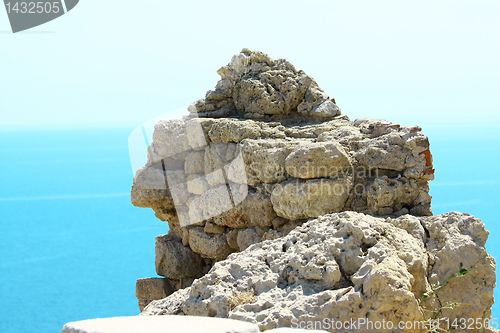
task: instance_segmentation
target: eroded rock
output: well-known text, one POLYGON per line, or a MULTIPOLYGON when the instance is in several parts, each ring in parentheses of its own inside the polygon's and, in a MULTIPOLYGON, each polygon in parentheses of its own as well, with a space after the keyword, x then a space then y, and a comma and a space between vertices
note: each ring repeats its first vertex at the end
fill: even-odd
POLYGON ((157 274, 171 279, 178 280, 189 278, 197 278, 202 275, 204 266, 202 258, 189 247, 183 246, 181 239, 167 235, 156 236, 156 245, 155 249, 156 255, 156 260, 155 262, 157 274))
POLYGON ((299 219, 315 217, 335 212, 339 212, 343 210, 350 191, 351 183, 351 178, 331 179, 323 178, 303 181, 298 179, 287 181, 275 186, 272 192, 271 199, 274 209, 278 215, 287 219, 297 220, 299 219))
POLYGON ((349 157, 342 146, 338 143, 334 142, 317 142, 307 145, 303 145, 295 148, 287 157, 285 161, 285 167, 287 172, 291 177, 308 179, 313 178, 335 178, 346 174, 347 170, 352 167, 349 157))
MULTIPOLYGON (((346 321, 366 318, 372 321, 390 321, 396 324, 400 321, 423 321, 430 316, 418 305, 422 295, 441 285, 435 294, 420 304, 432 310, 447 302, 459 302, 457 309, 444 309, 440 316, 449 318, 452 322, 455 318, 490 318, 495 282, 495 261, 486 252, 484 246, 488 234, 482 222, 470 215, 454 212, 434 217, 415 217, 408 215, 397 218, 384 219, 353 212, 342 212, 313 219, 281 238, 256 244, 215 264, 208 274, 194 282, 192 286, 161 300, 152 302, 141 315, 176 314, 230 318, 257 323, 262 331, 279 327, 291 327, 292 321, 332 319, 346 321), (247 303, 231 308, 230 301, 235 295, 249 292, 254 296, 247 303), (458 273, 465 268, 466 274, 445 284, 454 274, 458 273)), ((370 332, 365 326, 352 332, 370 332)))
POLYGON ((168 296, 173 293, 176 289, 172 287, 168 279, 162 278, 144 278, 142 279, 138 279, 136 283, 136 292, 135 296, 137 297, 139 304, 139 308, 141 313, 145 307, 154 300, 162 299, 168 296))
POLYGON ((234 251, 228 244, 225 234, 208 234, 204 232, 203 228, 195 227, 189 230, 189 244, 192 250, 197 253, 206 258, 210 258, 216 260, 221 260, 225 258, 234 251))

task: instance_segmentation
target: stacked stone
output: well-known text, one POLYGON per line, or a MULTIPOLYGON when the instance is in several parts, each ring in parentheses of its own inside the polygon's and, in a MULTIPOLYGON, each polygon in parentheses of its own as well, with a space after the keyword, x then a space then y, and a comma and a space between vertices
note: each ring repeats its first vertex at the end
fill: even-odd
MULTIPOLYGON (((433 179, 432 157, 429 150, 429 141, 418 126, 401 126, 387 121, 361 118, 351 122, 313 79, 284 60, 273 61, 266 54, 244 50, 218 71, 222 79, 205 97, 189 106, 190 114, 183 119, 163 121, 156 124, 146 166, 137 172, 132 190, 132 202, 135 206, 152 208, 158 218, 169 223, 169 234, 156 237, 156 269, 158 274, 165 277, 172 290, 182 289, 208 272, 214 263, 263 240, 280 238, 309 219, 342 211, 354 211, 376 216, 432 215, 428 181, 433 179)), ((154 297, 142 291, 149 280, 142 280, 137 289, 141 309, 154 297)))

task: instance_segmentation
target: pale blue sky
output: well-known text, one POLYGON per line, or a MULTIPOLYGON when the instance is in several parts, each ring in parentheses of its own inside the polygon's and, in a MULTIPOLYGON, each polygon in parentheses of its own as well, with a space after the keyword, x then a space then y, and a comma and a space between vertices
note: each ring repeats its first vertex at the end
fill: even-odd
POLYGON ((274 58, 284 57, 309 74, 337 101, 343 112, 353 119, 362 116, 385 118, 403 123, 464 122, 478 121, 495 126, 500 103, 498 96, 500 91, 500 20, 500 2, 492 0, 458 1, 291 1, 180 1, 82 0, 75 9, 58 19, 22 33, 11 34, 6 12, 0 9, 0 125, 77 124, 107 125, 112 124, 137 125, 167 111, 182 107, 204 96, 205 92, 214 87, 218 77, 216 70, 244 47, 265 52, 274 58))

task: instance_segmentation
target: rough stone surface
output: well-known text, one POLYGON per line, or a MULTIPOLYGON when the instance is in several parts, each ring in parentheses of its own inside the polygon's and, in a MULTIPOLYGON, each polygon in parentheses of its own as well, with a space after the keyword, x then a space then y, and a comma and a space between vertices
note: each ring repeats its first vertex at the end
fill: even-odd
MULTIPOLYGON (((292 116, 300 116, 323 120, 332 118, 340 113, 340 109, 333 102, 325 103, 329 97, 317 84, 313 79, 302 71, 298 71, 290 63, 283 59, 273 60, 267 55, 258 51, 253 52, 245 49, 240 53, 234 56, 229 64, 218 70, 221 79, 217 84, 215 89, 208 91, 204 99, 199 100, 190 106, 189 111, 200 117, 206 117, 210 118, 219 117, 240 116, 251 119, 273 120, 286 118, 292 116)), ((223 127, 214 132, 212 136, 225 137, 224 130, 229 128, 223 127)), ((251 129, 247 127, 247 135, 254 135, 258 132, 257 128, 251 129)), ((235 129, 229 129, 233 134, 235 129)))
POLYGON ((326 214, 341 211, 344 207, 349 194, 349 186, 352 181, 348 178, 343 179, 316 179, 304 181, 298 180, 288 181, 274 187, 271 197, 271 201, 277 214, 282 217, 293 220, 320 216, 326 214))
POLYGON ((270 227, 273 221, 276 216, 271 199, 271 195, 262 188, 257 188, 256 191, 249 192, 242 204, 242 213, 246 218, 248 224, 253 226, 270 227))
POLYGON ((308 179, 311 178, 324 178, 337 177, 345 172, 352 166, 349 157, 341 145, 335 142, 316 142, 308 145, 296 147, 287 157, 285 161, 285 167, 287 172, 291 177, 308 179))
POLYGON ((317 106, 316 106, 312 109, 311 114, 314 118, 323 120, 326 119, 330 119, 336 116, 341 114, 340 109, 334 102, 330 100, 326 100, 321 104, 317 106))
POLYGON ((206 222, 205 226, 204 227, 204 231, 205 233, 222 234, 225 232, 225 228, 224 226, 220 226, 216 224, 210 222, 206 222))
MULTIPOLYGON (((194 224, 203 225, 211 218, 216 225, 242 229, 250 226, 271 227, 275 215, 292 220, 315 217, 328 213, 350 210, 376 215, 432 215, 428 181, 433 179, 432 158, 429 152, 429 142, 417 126, 404 127, 385 121, 362 118, 350 123, 344 118, 316 124, 307 124, 299 131, 294 123, 283 124, 276 122, 268 123, 251 120, 210 118, 198 122, 205 144, 203 150, 196 150, 189 144, 184 152, 177 150, 170 152, 158 148, 164 141, 153 142, 150 155, 164 157, 160 161, 152 158, 146 166, 137 173, 132 191, 132 201, 136 206, 153 208, 160 219, 168 221, 172 233, 185 239, 183 228, 194 224), (285 189, 284 195, 272 195, 281 189, 285 189), (341 195, 334 194, 340 192, 340 186, 345 189, 341 195), (229 135, 234 127, 236 137, 229 135), (176 160, 166 155, 175 153, 176 160), (166 177, 162 180, 163 165, 166 177), (249 125, 253 130, 244 130, 249 125), (203 156, 203 173, 201 162, 203 156)), ((192 119, 170 125, 156 126, 157 131, 172 130, 171 135, 179 135, 179 131, 194 123, 192 119)), ((164 133, 155 137, 163 138, 169 136, 164 133)))
POLYGON ((171 285, 168 279, 162 278, 143 278, 137 280, 136 285, 136 296, 138 300, 139 304, 139 308, 141 312, 151 301, 161 299, 166 297, 173 293, 176 289, 171 285))
MULTIPOLYGON (((491 318, 491 308, 495 283, 495 261, 486 251, 484 247, 488 234, 482 222, 469 214, 451 213, 430 217, 416 217, 408 215, 397 218, 378 218, 355 212, 342 212, 313 219, 281 238, 252 245, 244 251, 230 255, 226 260, 216 263, 206 275, 194 282, 192 286, 177 292, 164 299, 152 302, 141 315, 182 314, 236 319, 258 324, 261 330, 292 326, 298 320, 346 320, 364 318, 374 321, 413 321, 423 320, 431 315, 418 306, 424 292, 429 294, 433 285, 437 292, 421 303, 422 307, 433 310, 452 302, 461 303, 454 310, 444 309, 439 316, 451 318, 491 318), (462 269, 468 270, 465 275, 449 280, 462 269), (232 307, 235 298, 240 300, 240 304, 232 307), (248 295, 244 299, 238 295, 248 295)), ((370 332, 365 327, 352 332, 370 332)), ((490 330, 476 330, 483 333, 490 330)))
POLYGON ((174 208, 172 196, 165 181, 164 172, 161 163, 156 162, 150 164, 145 167, 138 170, 134 179, 134 184, 131 195, 132 199, 132 204, 138 207, 155 207, 174 208))
POLYGON ((183 245, 181 239, 167 235, 161 235, 156 237, 156 246, 155 250, 156 254, 156 262, 155 260, 156 270, 158 275, 166 277, 170 279, 179 280, 187 278, 199 278, 203 273, 204 264, 202 258, 189 247, 183 245))
POLYGON ((255 228, 252 227, 239 231, 237 237, 237 242, 239 250, 241 251, 247 248, 251 245, 259 242, 263 239, 261 235, 260 237, 255 228))
POLYGON ((332 315, 337 318, 361 315, 371 319, 420 318, 417 301, 432 283, 442 283, 459 269, 460 260, 467 269, 477 265, 467 275, 444 287, 423 306, 436 309, 437 304, 457 299, 469 305, 454 310, 455 317, 477 315, 488 316, 494 279, 491 270, 492 261, 484 250, 485 233, 481 222, 470 222, 468 216, 455 213, 433 218, 428 183, 435 178, 429 140, 418 126, 401 126, 386 120, 362 118, 351 121, 312 78, 283 59, 274 60, 264 53, 244 50, 218 71, 221 78, 205 97, 189 106, 189 114, 182 119, 160 121, 155 127, 146 165, 135 174, 131 195, 132 203, 139 207, 151 207, 159 219, 168 222, 172 239, 157 256, 157 262, 163 262, 161 272, 177 292, 166 298, 164 311, 209 316, 223 316, 224 311, 233 318, 258 322, 262 330, 279 326, 294 318, 332 315), (299 245, 280 243, 293 236, 310 247, 299 249, 299 245), (239 250, 248 253, 235 264, 229 255, 239 250), (258 305, 235 305, 236 300, 255 298, 258 305), (225 284, 225 278, 237 281, 238 289, 225 284), (230 279, 224 270, 233 272, 233 268, 239 271, 230 279), (315 233, 311 240, 302 239, 304 234, 315 233), (270 255, 262 266, 262 251, 270 255), (315 236, 324 245, 310 243, 315 236), (469 291, 456 284, 463 280, 469 291), (461 260, 469 250, 472 255, 461 260), (190 287, 195 278, 203 276, 190 287))
POLYGON ((64 325, 61 333, 201 333, 258 333, 260 332, 257 326, 253 324, 240 321, 217 318, 189 317, 185 316, 166 316, 148 317, 134 316, 132 317, 119 317, 95 319, 68 323, 64 325))
POLYGON ((230 248, 225 234, 215 234, 211 235, 204 232, 203 228, 195 227, 189 230, 189 242, 190 246, 193 250, 195 252, 206 258, 211 258, 216 260, 220 260, 225 258, 231 253, 235 251, 230 248))

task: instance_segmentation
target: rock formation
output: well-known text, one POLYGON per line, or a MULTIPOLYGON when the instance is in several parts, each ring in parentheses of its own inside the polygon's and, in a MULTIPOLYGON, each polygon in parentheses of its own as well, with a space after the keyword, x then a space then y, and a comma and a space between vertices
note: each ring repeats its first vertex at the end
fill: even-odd
MULTIPOLYGON (((208 274, 197 280, 189 287, 151 304, 144 310, 143 315, 178 314, 236 319, 256 323, 264 330, 280 327, 291 327, 296 322, 330 320, 356 322, 361 318, 374 322, 424 322, 426 313, 458 301, 457 309, 444 309, 441 314, 452 321, 456 318, 491 318, 495 280, 495 263, 484 247, 488 234, 482 222, 470 215, 454 212, 434 217, 417 217, 409 215, 398 217, 378 218, 355 212, 342 212, 313 219, 292 231, 285 237, 252 245, 243 252, 230 255, 226 260, 216 263, 208 274), (249 292, 254 297, 233 307, 232 301, 236 295, 249 292), (429 293, 433 286, 445 285, 419 304, 424 293, 429 293), (467 270, 466 274, 450 280, 454 274, 458 276, 461 268, 467 270)), ((357 327, 356 332, 374 332, 366 327, 357 327)), ((407 330, 414 333, 420 330, 407 330)))
POLYGON ((282 59, 274 61, 266 54, 245 49, 217 72, 221 78, 214 89, 207 92, 206 97, 190 105, 185 118, 161 121, 156 124, 146 165, 135 173, 131 202, 136 206, 152 208, 158 218, 169 223, 169 233, 156 238, 156 271, 165 278, 164 284, 153 279, 140 280, 136 290, 141 310, 152 300, 176 290, 171 296, 147 307, 146 314, 178 313, 235 318, 256 322, 264 329, 288 325, 293 318, 336 315, 392 320, 398 318, 423 319, 417 300, 435 283, 441 283, 461 268, 457 265, 462 261, 466 270, 475 267, 476 273, 462 279, 464 288, 426 300, 430 308, 447 299, 469 300, 467 292, 474 290, 483 303, 474 302, 459 314, 489 316, 495 280, 493 259, 483 250, 487 234, 482 223, 467 215, 451 214, 433 218, 428 182, 434 178, 429 141, 418 126, 402 126, 388 121, 363 118, 351 121, 309 75, 282 59), (251 293, 249 305, 231 306, 231 298, 243 292, 251 293), (476 252, 475 258, 461 259, 463 247, 476 252))

